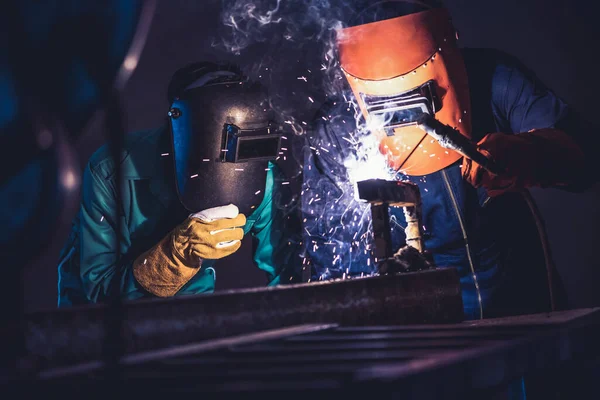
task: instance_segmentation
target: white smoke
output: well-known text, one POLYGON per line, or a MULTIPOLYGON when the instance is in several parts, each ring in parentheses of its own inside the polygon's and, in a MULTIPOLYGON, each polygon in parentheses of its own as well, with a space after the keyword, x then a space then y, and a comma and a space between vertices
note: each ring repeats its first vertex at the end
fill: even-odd
MULTIPOLYGON (((357 198, 356 182, 367 179, 397 179, 397 175, 388 169, 385 158, 380 152, 377 139, 369 133, 356 104, 349 94, 347 84, 340 68, 335 36, 354 11, 349 1, 337 0, 223 0, 220 19, 225 31, 212 42, 214 47, 235 56, 252 55, 252 66, 244 66, 252 72, 253 77, 265 81, 271 93, 271 106, 277 112, 291 136, 303 136, 311 125, 311 119, 323 103, 342 98, 331 111, 332 115, 321 117, 331 120, 342 114, 350 116, 339 138, 353 150, 341 162, 349 179, 336 182, 337 187, 343 188, 343 195, 330 201, 322 198, 323 188, 331 182, 303 180, 302 193, 310 209, 302 210, 306 214, 318 215, 321 222, 313 227, 303 227, 309 234, 322 237, 342 232, 352 240, 345 242, 330 240, 326 244, 335 256, 323 276, 336 272, 338 276, 345 276, 349 267, 347 260, 353 260, 357 254, 369 254, 371 250, 370 235, 371 218, 369 206, 357 198), (341 221, 338 225, 328 224, 329 219, 341 221), (349 256, 346 260, 342 261, 343 254, 349 256)), ((298 175, 302 169, 302 153, 306 154, 307 148, 295 149, 286 145, 280 157, 295 158, 298 165, 298 175)), ((315 155, 338 152, 334 143, 320 142, 311 150, 315 155)))

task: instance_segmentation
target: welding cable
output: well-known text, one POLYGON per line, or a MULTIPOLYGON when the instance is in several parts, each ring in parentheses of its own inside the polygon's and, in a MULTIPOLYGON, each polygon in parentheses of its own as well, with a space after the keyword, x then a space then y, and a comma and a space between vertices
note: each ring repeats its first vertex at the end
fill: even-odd
POLYGON ((540 211, 535 202, 531 194, 528 190, 521 191, 534 219, 539 236, 545 260, 551 307, 551 311, 557 311, 555 288, 554 284, 555 282, 555 266, 551 251, 549 240, 546 230, 544 221, 540 211))

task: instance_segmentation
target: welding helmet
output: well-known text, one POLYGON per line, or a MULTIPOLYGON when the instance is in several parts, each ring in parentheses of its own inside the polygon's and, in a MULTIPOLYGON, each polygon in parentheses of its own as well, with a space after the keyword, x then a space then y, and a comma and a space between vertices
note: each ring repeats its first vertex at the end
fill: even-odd
POLYGON ((466 71, 460 50, 457 45, 457 35, 447 10, 442 7, 430 7, 422 2, 384 1, 368 7, 347 27, 338 31, 337 41, 341 66, 367 124, 380 138, 380 151, 386 156, 389 166, 407 175, 426 175, 440 170, 457 161, 462 156, 455 152, 443 148, 415 124, 424 113, 434 115, 436 119, 459 130, 464 135, 470 138, 471 132, 469 88, 466 71))
POLYGON ((169 89, 170 104, 168 115, 171 136, 176 186, 180 201, 188 211, 195 212, 232 203, 238 207, 241 213, 250 214, 263 200, 269 163, 277 158, 280 150, 281 135, 279 127, 275 122, 269 104, 268 93, 264 86, 245 77, 236 66, 225 64, 199 63, 192 66, 182 73, 185 79, 174 79, 169 89))

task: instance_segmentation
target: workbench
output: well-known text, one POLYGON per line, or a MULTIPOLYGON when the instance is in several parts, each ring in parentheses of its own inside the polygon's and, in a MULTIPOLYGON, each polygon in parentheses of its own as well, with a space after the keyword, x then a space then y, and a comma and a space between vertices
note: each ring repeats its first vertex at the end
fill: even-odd
MULTIPOLYGON (((261 288, 176 299, 122 304, 122 353, 116 361, 102 356, 107 337, 102 316, 115 311, 108 306, 53 311, 28 316, 26 323, 27 351, 21 363, 29 366, 30 373, 24 376, 28 390, 71 395, 133 392, 138 395, 169 396, 245 395, 279 398, 301 396, 336 398, 340 396, 377 396, 381 398, 425 399, 490 398, 526 375, 531 382, 544 382, 549 393, 566 392, 578 380, 584 381, 593 372, 600 355, 600 309, 582 309, 505 318, 463 321, 458 281, 453 269, 431 271, 317 284, 304 284, 283 288, 261 288)), ((583 391, 583 383, 575 387, 583 391)))

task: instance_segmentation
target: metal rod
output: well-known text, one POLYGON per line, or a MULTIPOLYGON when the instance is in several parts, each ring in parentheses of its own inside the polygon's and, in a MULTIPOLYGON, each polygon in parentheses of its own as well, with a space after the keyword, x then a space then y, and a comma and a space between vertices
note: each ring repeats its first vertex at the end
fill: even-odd
POLYGON ((433 138, 444 148, 455 151, 467 158, 472 160, 493 174, 500 175, 505 173, 506 168, 495 161, 482 154, 477 148, 476 144, 457 130, 449 126, 442 123, 429 114, 424 114, 418 122, 417 126, 422 129, 433 138))

